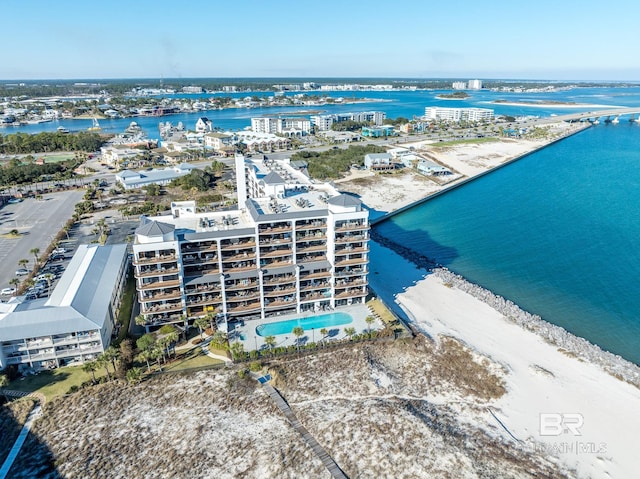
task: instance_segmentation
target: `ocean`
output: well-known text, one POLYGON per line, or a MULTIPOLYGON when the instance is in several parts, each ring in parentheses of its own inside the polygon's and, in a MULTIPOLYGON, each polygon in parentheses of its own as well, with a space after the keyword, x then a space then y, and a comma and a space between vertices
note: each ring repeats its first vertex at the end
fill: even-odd
POLYGON ((640 365, 640 243, 640 152, 639 148, 640 126, 625 121, 617 125, 598 125, 529 155, 509 165, 395 216, 375 227, 378 233, 440 263, 471 281, 513 301, 524 309, 635 363, 640 365))

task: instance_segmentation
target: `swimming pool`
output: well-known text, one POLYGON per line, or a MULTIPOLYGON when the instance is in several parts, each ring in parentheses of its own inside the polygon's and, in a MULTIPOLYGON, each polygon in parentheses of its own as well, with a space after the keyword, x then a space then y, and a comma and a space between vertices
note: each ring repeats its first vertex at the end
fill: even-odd
POLYGON ((313 329, 329 328, 332 326, 338 326, 352 323, 353 319, 348 313, 341 312, 320 315, 275 322, 260 325, 256 327, 256 333, 260 336, 264 337, 274 335, 291 334, 294 327, 300 326, 306 331, 313 329))

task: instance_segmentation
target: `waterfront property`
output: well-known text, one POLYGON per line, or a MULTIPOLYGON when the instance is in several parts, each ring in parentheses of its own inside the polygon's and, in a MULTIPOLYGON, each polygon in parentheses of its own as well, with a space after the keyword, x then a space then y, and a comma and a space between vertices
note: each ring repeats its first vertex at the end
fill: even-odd
POLYGON ((258 118, 251 118, 251 131, 258 133, 267 133, 283 135, 289 137, 298 137, 310 134, 311 130, 311 123, 309 119, 300 117, 260 117, 258 118))
POLYGON ((56 367, 93 359, 109 346, 126 276, 127 263, 126 244, 109 246, 81 245, 49 298, 27 300, 21 296, 0 305, 0 370, 9 365, 17 365, 20 369, 29 368, 38 369, 56 367))
POLYGON ((425 107, 425 120, 430 120, 450 122, 455 122, 466 121, 471 122, 492 121, 494 117, 494 110, 483 108, 449 108, 432 106, 432 107, 425 107))
POLYGON ((220 327, 227 328, 230 321, 273 317, 288 313, 312 313, 364 302, 367 292, 369 224, 368 212, 357 198, 337 192, 331 185, 315 183, 286 161, 250 161, 237 154, 236 168, 239 209, 232 211, 198 212, 194 201, 173 202, 170 215, 146 218, 137 230, 133 248, 136 282, 142 314, 148 327, 169 323, 183 323, 187 319, 213 314, 217 315, 220 327))

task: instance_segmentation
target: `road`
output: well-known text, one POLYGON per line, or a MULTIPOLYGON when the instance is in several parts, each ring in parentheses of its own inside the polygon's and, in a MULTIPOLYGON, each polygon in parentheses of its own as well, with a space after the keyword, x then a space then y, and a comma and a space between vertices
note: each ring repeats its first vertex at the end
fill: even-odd
POLYGON ((71 216, 75 206, 83 197, 85 190, 79 189, 44 195, 41 202, 29 197, 19 204, 8 204, 0 209, 0 234, 5 234, 15 228, 21 233, 21 237, 16 239, 0 238, 0 289, 9 286, 9 280, 15 276, 15 272, 18 267, 18 261, 23 258, 29 260, 28 269, 33 269, 33 256, 29 251, 34 248, 39 248, 42 253, 49 245, 57 233, 71 216))

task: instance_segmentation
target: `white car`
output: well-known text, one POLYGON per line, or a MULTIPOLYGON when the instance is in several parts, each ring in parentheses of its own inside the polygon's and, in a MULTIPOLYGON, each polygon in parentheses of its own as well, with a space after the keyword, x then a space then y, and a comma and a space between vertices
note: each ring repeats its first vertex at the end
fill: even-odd
POLYGON ((27 275, 29 274, 29 270, 22 268, 15 271, 15 273, 16 275, 21 276, 27 275))
POLYGON ((16 288, 8 287, 6 288, 2 288, 4 289, 0 290, 0 295, 10 295, 15 293, 16 292, 16 288))

